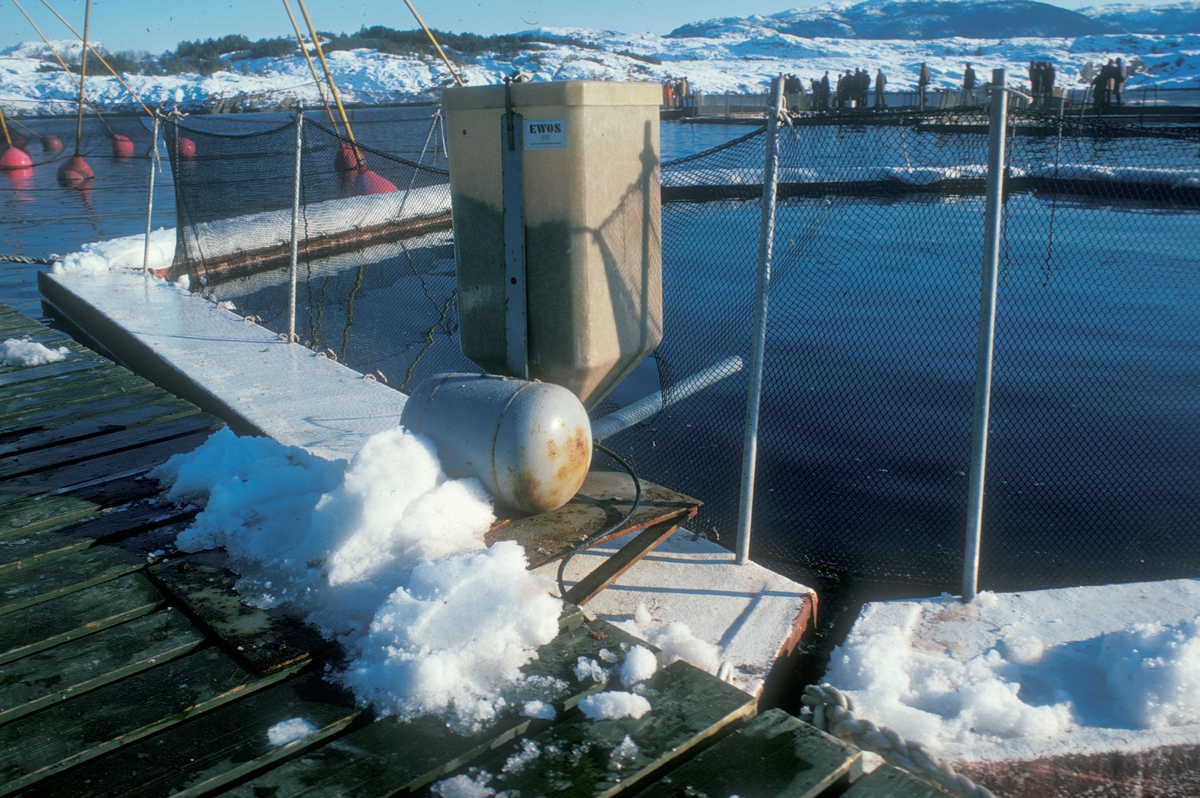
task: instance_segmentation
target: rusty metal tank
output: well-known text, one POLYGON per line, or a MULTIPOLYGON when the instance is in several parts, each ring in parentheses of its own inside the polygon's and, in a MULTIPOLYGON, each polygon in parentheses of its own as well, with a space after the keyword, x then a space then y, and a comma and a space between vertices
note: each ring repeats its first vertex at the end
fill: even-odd
POLYGON ((435 443, 444 471, 453 478, 476 477, 490 494, 503 504, 532 514, 560 508, 576 494, 588 473, 592 452, 592 438, 588 414, 576 396, 559 385, 492 375, 445 373, 432 376, 419 383, 405 404, 400 423, 410 431, 426 435, 435 443))
POLYGON ((526 275, 528 377, 566 387, 591 409, 658 344, 662 337, 659 129, 660 86, 656 83, 565 81, 445 89, 443 93, 449 161, 462 353, 489 373, 513 374, 506 357, 506 266, 502 162, 503 126, 509 104, 523 119, 524 246, 526 275))

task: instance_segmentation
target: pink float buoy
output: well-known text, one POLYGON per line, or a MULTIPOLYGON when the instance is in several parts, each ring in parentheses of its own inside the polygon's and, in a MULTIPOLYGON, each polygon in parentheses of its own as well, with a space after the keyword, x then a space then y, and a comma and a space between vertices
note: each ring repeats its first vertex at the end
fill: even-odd
POLYGON ((57 179, 61 185, 76 187, 93 178, 94 172, 81 155, 75 154, 60 166, 57 172, 57 179))
POLYGON ((126 136, 119 134, 115 134, 112 139, 112 148, 114 156, 118 158, 131 158, 134 154, 134 142, 126 136))
POLYGON ((44 152, 61 152, 63 149, 63 143, 59 137, 52 135, 45 135, 40 137, 40 142, 44 152))
POLYGON ((355 148, 350 144, 346 143, 342 143, 339 147, 334 160, 334 166, 336 171, 343 174, 351 172, 358 169, 363 165, 360 161, 360 155, 355 153, 355 148))
POLYGON ((7 172, 31 168, 32 162, 29 156, 21 149, 14 145, 8 147, 0 157, 0 168, 7 172))
POLYGON ((197 150, 195 141, 186 137, 180 137, 178 140, 178 153, 181 158, 188 159, 195 157, 197 150))
POLYGON ((397 187, 392 182, 373 170, 363 168, 356 170, 350 185, 350 194, 357 196, 376 194, 391 193, 397 191, 397 187))

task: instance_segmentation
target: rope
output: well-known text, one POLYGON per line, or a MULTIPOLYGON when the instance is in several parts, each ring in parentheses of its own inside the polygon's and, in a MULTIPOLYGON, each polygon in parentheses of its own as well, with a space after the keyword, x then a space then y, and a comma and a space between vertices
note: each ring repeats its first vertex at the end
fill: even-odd
POLYGON ((960 798, 998 798, 989 789, 956 772, 950 764, 942 760, 919 743, 906 741, 895 731, 855 716, 851 699, 832 685, 808 685, 800 701, 812 711, 811 723, 821 730, 851 742, 861 749, 874 752, 890 763, 927 778, 960 798))
POLYGON ((0 261, 5 261, 24 264, 37 265, 45 265, 49 266, 60 261, 62 259, 53 255, 49 258, 38 258, 16 255, 0 254, 0 261))

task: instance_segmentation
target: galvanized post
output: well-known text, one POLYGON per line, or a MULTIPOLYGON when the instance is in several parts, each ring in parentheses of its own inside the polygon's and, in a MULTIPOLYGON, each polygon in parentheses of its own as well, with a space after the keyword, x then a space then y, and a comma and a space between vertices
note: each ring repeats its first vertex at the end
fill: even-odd
POLYGON ((782 111, 782 77, 777 77, 772 82, 769 107, 767 111, 767 125, 761 211, 759 251, 755 298, 752 347, 750 361, 746 418, 743 446, 742 474, 739 503, 736 562, 744 565, 749 557, 755 481, 759 412, 764 362, 764 356, 777 190, 778 140, 778 124, 782 111))
POLYGON ((984 230, 984 245, 978 329, 973 421, 969 473, 966 540, 963 569, 962 598, 964 602, 973 601, 977 593, 979 558, 990 409, 1001 231, 1004 154, 1006 141, 1007 108, 1006 69, 993 70, 989 133, 984 230))
POLYGON ((148 263, 149 259, 150 240, 152 224, 153 199, 155 184, 155 169, 157 165, 161 169, 158 153, 158 141, 160 118, 156 110, 153 116, 152 142, 150 153, 150 169, 148 199, 146 229, 146 233, 144 245, 143 273, 148 275, 149 269, 148 263))
POLYGON ((296 322, 296 302, 298 263, 298 235, 302 177, 303 125, 304 115, 303 106, 299 105, 297 113, 296 126, 296 139, 294 177, 294 191, 291 226, 291 243, 289 279, 290 283, 288 321, 288 342, 293 344, 297 339, 295 330, 296 322))

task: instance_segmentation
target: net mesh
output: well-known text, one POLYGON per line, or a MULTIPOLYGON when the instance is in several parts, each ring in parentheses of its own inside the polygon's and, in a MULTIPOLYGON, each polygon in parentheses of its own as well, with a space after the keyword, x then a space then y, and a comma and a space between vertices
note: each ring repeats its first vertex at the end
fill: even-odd
MULTIPOLYGON (((942 113, 822 113, 783 127, 754 511, 753 556, 861 578, 958 587, 962 566, 980 289, 988 121, 984 111, 952 109, 942 113)), ((1200 507, 1200 402, 1196 389, 1200 311, 1200 172, 1194 168, 1200 137, 1193 131, 1023 109, 1011 114, 980 585, 986 589, 1018 589, 1200 575, 1200 540, 1189 532, 1200 507)), ((363 145, 366 165, 396 188, 385 195, 364 195, 334 164, 346 140, 309 118, 304 133, 298 332, 305 343, 405 391, 437 370, 477 370, 458 352, 452 233, 448 226, 449 193, 439 133, 428 134, 419 154, 402 157, 363 145), (382 214, 394 226, 382 237, 370 233, 382 214)), ((723 146, 661 166, 665 337, 652 362, 668 403, 686 378, 735 356, 749 360, 760 225, 765 129, 758 129, 723 146)), ((295 126, 238 137, 179 128, 178 136, 195 137, 196 156, 178 168, 179 265, 208 282, 207 291, 277 331, 286 328, 288 278, 280 260, 290 235, 295 126), (271 249, 276 260, 253 263, 233 280, 215 255, 271 249)), ((747 388, 746 371, 726 367, 725 378, 606 441, 645 477, 705 501, 691 528, 731 546, 736 532, 747 388)), ((626 401, 613 399, 595 410, 599 416, 626 401)))

